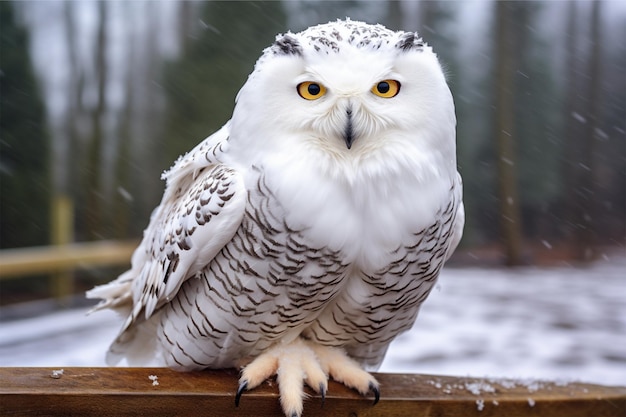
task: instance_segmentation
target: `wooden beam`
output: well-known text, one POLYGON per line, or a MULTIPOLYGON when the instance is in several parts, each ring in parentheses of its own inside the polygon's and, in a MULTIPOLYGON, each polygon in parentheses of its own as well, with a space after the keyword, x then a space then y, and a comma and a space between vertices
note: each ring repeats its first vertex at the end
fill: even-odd
MULTIPOLYGON (((62 372, 49 368, 0 368, 0 414, 4 416, 19 415, 39 416, 98 415, 122 416, 126 415, 282 416, 275 381, 266 382, 256 389, 244 393, 239 408, 235 407, 234 400, 238 382, 238 371, 226 370, 179 373, 165 368, 65 368, 62 372)), ((562 384, 551 382, 484 379, 405 374, 374 374, 381 384, 381 400, 375 407, 371 398, 366 398, 340 384, 331 381, 324 406, 318 394, 307 389, 309 397, 305 402, 304 415, 308 417, 321 416, 473 416, 614 417, 624 417, 626 413, 626 387, 610 387, 577 383, 562 384)))
POLYGON ((130 264, 130 258, 138 243, 137 241, 97 241, 54 246, 8 249, 0 251, 0 279, 32 274, 47 273, 80 267, 130 264))

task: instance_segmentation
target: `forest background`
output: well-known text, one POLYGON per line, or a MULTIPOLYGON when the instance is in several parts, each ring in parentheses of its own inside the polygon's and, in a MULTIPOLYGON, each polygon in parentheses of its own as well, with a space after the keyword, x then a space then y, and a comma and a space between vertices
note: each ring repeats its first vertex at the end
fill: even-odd
MULTIPOLYGON (((50 1, 0 2, 0 249, 51 244, 55 231, 55 217, 62 206, 71 211, 71 241, 139 238, 164 189, 159 175, 184 153, 225 123, 231 115, 235 96, 263 50, 278 34, 346 17, 417 32, 433 47, 445 68, 455 100, 458 121, 457 138, 459 170, 463 177, 467 221, 463 242, 455 261, 516 265, 532 263, 590 261, 602 255, 605 247, 625 249, 626 229, 626 8, 618 1, 545 2, 449 1, 267 1, 263 2, 107 1, 50 1)), ((37 279, 1 282, 0 305, 9 301, 26 286, 33 291, 44 291, 45 281, 37 279)), ((112 271, 82 271, 84 287, 112 279, 112 271)))

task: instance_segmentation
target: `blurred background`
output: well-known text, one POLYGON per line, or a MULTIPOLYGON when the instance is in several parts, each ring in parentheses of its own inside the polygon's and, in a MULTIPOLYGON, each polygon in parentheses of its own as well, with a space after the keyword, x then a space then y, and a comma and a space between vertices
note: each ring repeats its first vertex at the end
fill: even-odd
MULTIPOLYGON (((0 1, 0 300, 0 321, 23 316, 25 301, 57 299, 45 305, 81 305, 83 290, 114 278, 128 266, 128 259, 164 189, 160 176, 178 157, 224 124, 232 112, 235 96, 264 48, 272 43, 276 34, 346 17, 419 33, 439 55, 455 99, 458 121, 457 138, 459 170, 463 177, 467 221, 462 245, 449 264, 459 267, 492 268, 517 266, 584 269, 589 265, 626 257, 626 3, 618 1, 509 2, 487 1, 192 1, 83 1, 0 1), (82 256, 66 269, 45 260, 69 255, 39 247, 69 244, 82 256), (114 252, 104 268, 93 266, 104 253, 114 252), (22 262, 9 272, 9 261, 22 262), (106 246, 88 246, 89 242, 104 242, 106 246)), ((589 279, 604 272, 589 268, 589 279)))
MULTIPOLYGON (((458 262, 506 263, 510 265, 594 260, 606 246, 624 247, 626 220, 626 7, 619 2, 365 1, 178 2, 170 1, 99 2, 95 1, 29 1, 1 3, 1 121, 0 156, 1 206, 0 245, 1 249, 107 239, 139 239, 164 188, 159 176, 178 157, 229 120, 235 96, 263 50, 280 33, 347 16, 396 29, 418 31, 440 56, 456 101, 458 120, 458 163, 464 182, 467 223, 458 262)), ((2 282, 2 303, 10 302, 14 289, 28 282, 11 280, 2 282)))

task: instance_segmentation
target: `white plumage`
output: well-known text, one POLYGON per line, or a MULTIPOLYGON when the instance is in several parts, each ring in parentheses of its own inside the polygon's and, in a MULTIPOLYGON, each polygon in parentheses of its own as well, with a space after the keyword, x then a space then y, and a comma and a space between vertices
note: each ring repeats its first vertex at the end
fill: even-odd
POLYGON ((282 404, 287 416, 302 414, 302 380, 324 396, 328 375, 365 394, 372 389, 378 398, 378 382, 359 367, 377 368, 391 340, 412 326, 422 302, 428 295, 444 263, 459 242, 464 222, 461 179, 456 170, 454 104, 436 55, 415 33, 392 32, 381 26, 346 20, 312 27, 298 34, 277 35, 276 42, 265 50, 238 96, 231 121, 179 160, 164 176, 167 186, 161 203, 155 210, 140 246, 133 255, 131 269, 109 284, 94 288, 87 296, 105 300, 96 308, 117 308, 129 317, 106 357, 112 365, 125 357, 131 365, 162 364, 181 370, 240 366, 254 361, 244 368, 238 395, 277 372, 282 404))

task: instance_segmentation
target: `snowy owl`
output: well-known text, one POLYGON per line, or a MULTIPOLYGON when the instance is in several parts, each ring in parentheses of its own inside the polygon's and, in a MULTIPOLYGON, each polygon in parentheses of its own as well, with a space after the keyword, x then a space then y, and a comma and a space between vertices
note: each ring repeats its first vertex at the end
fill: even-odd
POLYGON ((420 306, 433 287, 443 265, 460 241, 464 220, 461 179, 456 167, 454 103, 437 57, 416 33, 400 32, 347 19, 277 36, 275 42, 266 48, 239 93, 231 120, 175 163, 163 176, 167 185, 160 205, 154 211, 142 241, 132 257, 132 268, 112 282, 92 289, 87 296, 104 299, 95 309, 114 308, 128 316, 107 354, 107 363, 114 364, 125 358, 130 365, 165 365, 181 371, 235 367, 242 369, 235 404, 244 393, 276 374, 282 409, 288 417, 302 415, 305 384, 324 398, 329 377, 377 400, 380 394, 378 381, 366 371, 378 368, 392 339, 413 326, 420 306))

